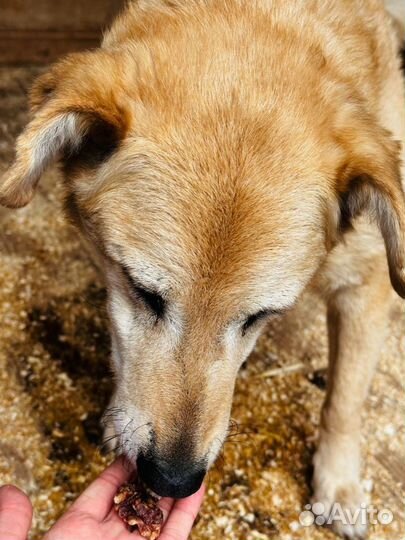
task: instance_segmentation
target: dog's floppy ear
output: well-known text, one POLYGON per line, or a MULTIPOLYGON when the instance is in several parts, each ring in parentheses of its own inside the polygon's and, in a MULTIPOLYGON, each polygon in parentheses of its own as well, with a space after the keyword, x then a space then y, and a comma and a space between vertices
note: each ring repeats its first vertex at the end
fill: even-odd
POLYGON ((31 95, 31 120, 16 142, 16 156, 14 162, 0 181, 0 204, 13 208, 25 206, 32 198, 41 175, 49 164, 63 157, 77 156, 86 149, 91 153, 90 162, 103 157, 117 145, 127 129, 127 117, 114 90, 114 64, 105 52, 73 54, 53 67, 51 71, 40 78, 34 86, 31 95))
POLYGON ((401 297, 405 298, 405 201, 403 188, 401 182, 401 161, 400 156, 401 146, 399 142, 394 141, 390 133, 378 125, 377 122, 363 114, 342 126, 339 135, 340 142, 345 148, 345 164, 340 170, 337 187, 341 212, 341 224, 343 228, 350 224, 351 220, 361 213, 366 213, 377 222, 383 236, 386 248, 391 281, 394 288, 401 297))

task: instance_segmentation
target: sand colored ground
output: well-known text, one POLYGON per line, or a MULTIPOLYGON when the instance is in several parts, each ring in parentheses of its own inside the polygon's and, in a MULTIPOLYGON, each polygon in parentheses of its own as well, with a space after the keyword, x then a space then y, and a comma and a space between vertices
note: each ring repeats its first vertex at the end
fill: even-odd
MULTIPOLYGON (((93 266, 76 232, 64 219, 61 209, 58 171, 52 170, 46 176, 33 203, 25 209, 15 212, 0 209, 0 483, 13 482, 30 493, 35 507, 35 523, 31 538, 37 539, 95 475, 103 469, 112 457, 102 457, 99 450, 101 432, 99 420, 111 389, 111 378, 108 366, 109 345, 104 305, 105 295, 93 266)), ((326 344, 324 307, 317 299, 306 296, 295 311, 268 328, 238 379, 232 416, 238 422, 240 433, 230 437, 216 467, 209 473, 207 497, 191 540, 333 539, 335 535, 321 527, 300 527, 299 516, 310 497, 309 481, 320 407, 325 393, 326 344), (268 369, 273 376, 261 376, 268 369)), ((389 335, 382 353, 382 358, 365 410, 363 428, 365 486, 372 504, 378 509, 389 508, 395 519, 390 525, 370 527, 370 540, 405 540, 405 329, 404 304, 398 301, 391 314, 389 335)), ((0 173, 12 157, 13 140, 26 121, 26 91, 38 68, 0 68, 0 173)))

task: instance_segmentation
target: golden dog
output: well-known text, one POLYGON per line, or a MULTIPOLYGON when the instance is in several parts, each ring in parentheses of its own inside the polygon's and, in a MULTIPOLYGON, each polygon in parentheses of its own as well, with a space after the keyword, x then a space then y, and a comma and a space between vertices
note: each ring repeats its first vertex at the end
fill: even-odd
MULTIPOLYGON (((328 391, 322 414, 319 445, 314 460, 314 499, 323 503, 327 514, 335 501, 354 511, 361 504, 359 439, 361 409, 379 355, 394 289, 405 298, 405 204, 401 178, 405 136, 405 96, 399 56, 401 29, 378 0, 255 0, 141 0, 132 2, 114 24, 98 50, 71 55, 54 66, 33 86, 31 120, 18 140, 16 159, 0 186, 0 203, 11 208, 28 204, 43 170, 54 161, 63 163, 67 210, 81 229, 104 272, 108 290, 116 391, 111 403, 121 411, 109 429, 121 435, 124 452, 137 464, 141 475, 157 493, 181 498, 197 490, 208 467, 212 464, 226 435, 236 375, 268 318, 292 307, 306 287, 318 287, 328 304, 330 359, 328 391), (130 423, 136 434, 128 439, 121 432, 130 423)), ((365 534, 364 524, 344 525, 336 521, 335 531, 354 538, 365 534)))

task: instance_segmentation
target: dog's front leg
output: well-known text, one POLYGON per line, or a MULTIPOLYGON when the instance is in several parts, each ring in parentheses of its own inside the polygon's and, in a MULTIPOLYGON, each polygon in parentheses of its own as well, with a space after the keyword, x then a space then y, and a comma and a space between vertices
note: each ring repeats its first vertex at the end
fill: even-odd
POLYGON ((377 362, 384 337, 387 318, 391 301, 390 283, 384 274, 377 271, 371 278, 372 282, 351 288, 345 288, 334 295, 328 306, 328 319, 330 350, 330 357, 327 395, 322 412, 319 445, 314 457, 313 502, 318 502, 317 511, 321 510, 323 504, 323 516, 338 534, 350 538, 364 538, 367 528, 364 498, 360 483, 360 456, 361 412, 377 362))

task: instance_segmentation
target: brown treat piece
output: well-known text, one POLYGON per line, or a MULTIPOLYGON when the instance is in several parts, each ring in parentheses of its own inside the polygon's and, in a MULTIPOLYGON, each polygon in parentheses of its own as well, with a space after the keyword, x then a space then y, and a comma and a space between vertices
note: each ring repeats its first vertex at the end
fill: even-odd
POLYGON ((138 530, 140 535, 149 540, 156 540, 160 533, 163 522, 163 514, 161 510, 157 505, 158 498, 153 495, 137 478, 133 478, 121 486, 114 498, 114 503, 118 516, 127 524, 128 528, 131 532, 138 530))

